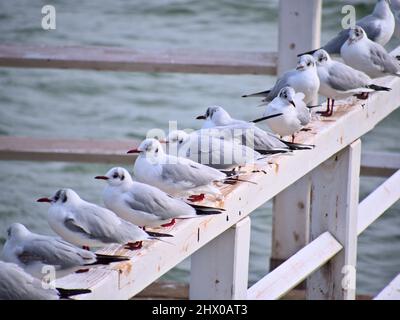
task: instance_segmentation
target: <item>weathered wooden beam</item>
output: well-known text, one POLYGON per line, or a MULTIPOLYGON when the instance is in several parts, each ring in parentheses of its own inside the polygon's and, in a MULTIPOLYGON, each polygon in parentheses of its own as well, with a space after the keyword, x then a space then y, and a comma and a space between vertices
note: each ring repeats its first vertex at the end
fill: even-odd
POLYGON ((399 170, 385 181, 359 204, 358 212, 359 212, 357 231, 358 235, 359 235, 372 223, 377 219, 389 208, 400 199, 400 170, 399 170))
POLYGON ((314 239, 327 230, 342 244, 343 250, 334 259, 311 275, 307 280, 307 299, 314 300, 322 299, 343 300, 355 300, 357 243, 357 218, 359 195, 359 176, 361 152, 361 142, 359 139, 320 165, 311 173, 312 187, 310 214, 311 219, 310 228, 310 239, 314 239))
POLYGON ((383 289, 374 299, 375 300, 400 300, 400 275, 399 273, 388 285, 388 286, 383 289))
POLYGON ((0 160, 19 160, 42 161, 82 162, 97 163, 111 163, 132 164, 134 158, 125 152, 139 145, 137 140, 106 140, 60 139, 38 138, 7 136, 0 136, 0 160))
POLYGON ((365 176, 388 177, 395 173, 398 170, 400 170, 400 153, 378 152, 363 152, 361 159, 361 175, 365 176))
POLYGON ((246 299, 247 295, 248 277, 250 242, 250 217, 245 218, 194 253, 191 257, 190 299, 195 300, 231 300, 246 299))
POLYGON ((264 277, 251 287, 248 291, 248 299, 257 300, 271 300, 278 299, 283 296, 302 281, 310 274, 323 265, 341 250, 342 246, 329 232, 325 232, 311 242, 291 257, 283 264, 279 266, 264 277))
POLYGON ((110 47, 53 46, 41 45, 4 45, 0 46, 0 66, 8 67, 77 69, 140 72, 171 72, 194 73, 233 74, 276 74, 276 66, 277 54, 268 52, 227 51, 192 49, 165 49, 151 50, 110 47))
POLYGON ((104 252, 126 254, 132 257, 130 261, 102 268, 98 268, 85 274, 74 274, 58 280, 58 285, 70 288, 83 285, 91 288, 93 293, 78 297, 82 299, 109 298, 124 299, 132 297, 197 250, 238 222, 293 183, 310 172, 331 157, 369 131, 378 123, 396 109, 400 100, 400 78, 388 77, 377 80, 377 84, 391 87, 393 91, 376 94, 370 97, 362 108, 360 104, 348 105, 338 105, 332 118, 313 121, 310 126, 312 132, 302 132, 296 137, 296 141, 315 145, 314 150, 296 152, 295 156, 280 156, 275 158, 275 163, 271 165, 266 164, 258 164, 256 168, 266 170, 267 174, 260 173, 252 173, 254 166, 242 168, 250 173, 243 177, 257 184, 243 183, 224 187, 222 191, 225 195, 224 201, 215 205, 223 205, 226 210, 223 214, 181 221, 171 228, 163 231, 172 233, 175 237, 170 240, 174 245, 162 242, 156 242, 144 245, 143 249, 136 252, 127 251, 120 246, 110 246, 100 251, 104 252))
POLYGON ((311 50, 320 47, 322 0, 281 0, 279 3, 279 37, 278 50, 279 54, 278 65, 278 74, 281 74, 285 71, 292 68, 296 65, 298 59, 297 54, 311 50))

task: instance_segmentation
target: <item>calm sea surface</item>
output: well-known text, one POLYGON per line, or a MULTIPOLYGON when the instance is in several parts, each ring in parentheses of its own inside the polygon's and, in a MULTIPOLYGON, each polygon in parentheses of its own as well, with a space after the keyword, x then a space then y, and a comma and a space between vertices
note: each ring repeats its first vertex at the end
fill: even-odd
MULTIPOLYGON (((249 120, 259 115, 260 110, 250 107, 254 103, 239 98, 241 94, 273 85, 274 77, 238 75, 239 76, 105 72, 66 70, 0 69, 0 134, 37 137, 108 138, 113 139, 134 138, 141 139, 150 128, 167 129, 167 120, 177 120, 180 128, 198 128, 200 124, 194 118, 209 105, 218 104, 223 106, 235 117, 249 120)), ((207 49, 258 50, 274 51, 277 47, 277 1, 204 0, 200 1, 181 0, 91 1, 80 2, 60 1, 2 0, 0 4, 0 42, 63 45, 89 45, 140 48, 174 48, 185 47, 207 49), (55 3, 57 13, 57 30, 45 32, 41 27, 41 9, 43 5, 55 3)), ((43 163, 3 161, 0 165, 0 247, 4 240, 7 226, 13 222, 22 222, 35 232, 52 234, 46 222, 46 207, 35 202, 38 197, 52 194, 59 187, 71 187, 89 201, 101 203, 102 184, 94 180, 93 176, 105 173, 110 165, 63 163, 43 163)), ((363 234, 358 241, 358 293, 375 294, 400 272, 400 207, 398 203, 363 234)), ((254 283, 268 271, 271 240, 271 204, 267 203, 252 214, 252 230, 250 272, 250 282, 254 283)), ((364 150, 400 152, 399 135, 400 112, 398 110, 362 139, 364 150)), ((339 30, 342 1, 325 0, 324 4, 322 42, 326 41, 339 30)), ((185 261, 164 277, 168 279, 187 281, 190 261, 185 261)), ((383 181, 378 178, 362 178, 361 199, 383 181)), ((360 17, 372 10, 374 1, 351 1, 357 4, 357 13, 360 17)), ((390 48, 399 45, 392 41, 390 48)))

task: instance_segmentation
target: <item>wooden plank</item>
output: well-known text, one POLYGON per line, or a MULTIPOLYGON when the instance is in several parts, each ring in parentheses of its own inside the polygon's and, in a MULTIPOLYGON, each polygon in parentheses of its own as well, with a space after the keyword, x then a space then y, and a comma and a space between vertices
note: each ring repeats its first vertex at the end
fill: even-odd
POLYGON ((87 295, 78 297, 82 299, 101 298, 112 298, 125 299, 130 298, 142 290, 180 262, 245 217, 286 188, 367 132, 373 129, 375 125, 397 108, 400 100, 400 79, 392 77, 377 79, 377 84, 392 87, 392 91, 373 95, 366 102, 363 109, 359 103, 338 105, 332 118, 317 120, 310 125, 312 132, 302 132, 296 138, 296 142, 315 144, 314 150, 296 152, 295 156, 280 156, 275 158, 275 163, 271 165, 265 164, 258 164, 257 168, 266 170, 268 174, 258 173, 250 173, 255 167, 243 167, 250 172, 246 177, 257 184, 243 183, 223 188, 225 199, 216 205, 222 205, 226 210, 223 214, 211 217, 180 221, 168 231, 175 235, 171 241, 173 245, 161 242, 146 244, 143 249, 137 252, 128 252, 120 247, 107 248, 101 251, 116 252, 123 254, 128 254, 133 258, 128 262, 116 264, 111 267, 105 267, 113 271, 118 271, 119 276, 115 278, 112 273, 105 275, 99 275, 96 283, 86 281, 88 274, 74 274, 59 280, 60 284, 70 287, 88 283, 93 292, 87 295))
POLYGON ((276 74, 276 66, 277 54, 268 52, 228 51, 193 49, 140 49, 109 47, 54 46, 41 45, 1 44, 0 49, 0 66, 7 67, 40 68, 81 69, 139 72, 173 72, 196 73, 231 74, 276 74))
POLYGON ((357 247, 357 214, 359 194, 359 177, 361 150, 361 141, 357 140, 346 148, 335 155, 311 172, 312 190, 310 213, 311 220, 310 227, 310 238, 314 239, 327 230, 342 244, 344 250, 331 261, 307 279, 307 299, 313 300, 320 299, 346 299, 344 300, 355 299, 355 286, 357 247))
POLYGON ((283 264, 279 266, 251 287, 248 291, 248 299, 258 299, 269 300, 278 299, 284 295, 302 281, 310 274, 323 265, 342 249, 341 245, 329 232, 325 232, 308 244, 307 246, 300 250, 283 264))
POLYGON ((132 164, 134 158, 125 152, 139 145, 137 140, 95 140, 89 139, 85 140, 75 139, 53 139, 7 136, 0 136, 0 160, 20 160, 43 161, 83 162, 96 163, 111 163, 132 164))
POLYGON ((197 251, 191 257, 190 299, 195 300, 203 299, 208 300, 230 300, 245 299, 247 295, 248 276, 250 241, 250 219, 247 217, 226 231, 197 251))
POLYGON ((374 299, 375 300, 400 300, 400 274, 399 274, 390 282, 388 286, 383 289, 374 299))
POLYGON ((274 197, 273 208, 272 246, 270 262, 270 270, 274 269, 306 245, 309 241, 309 217, 310 207, 311 181, 309 175, 306 175, 274 197))
POLYGON ((383 214, 383 213, 400 199, 400 170, 399 170, 383 183, 359 204, 358 211, 358 223, 357 230, 358 236, 371 224, 383 214))
POLYGON ((396 171, 400 169, 400 153, 378 152, 363 152, 361 159, 361 175, 366 176, 371 176, 388 177, 395 173, 396 171))
POLYGON ((298 59, 297 54, 311 50, 311 49, 320 47, 321 20, 322 4, 322 0, 285 0, 279 2, 279 39, 278 50, 279 54, 278 65, 278 74, 282 74, 286 70, 291 69, 295 67, 298 59))

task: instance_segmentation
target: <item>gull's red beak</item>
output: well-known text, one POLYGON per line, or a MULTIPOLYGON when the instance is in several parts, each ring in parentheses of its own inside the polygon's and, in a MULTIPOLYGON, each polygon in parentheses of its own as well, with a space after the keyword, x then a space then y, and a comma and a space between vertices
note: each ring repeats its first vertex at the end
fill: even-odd
POLYGON ((201 115, 195 118, 198 120, 205 120, 206 118, 206 116, 205 115, 201 115))
POLYGON ((296 108, 296 106, 293 100, 292 100, 288 102, 296 108))
POLYGON ((168 140, 160 140, 158 141, 162 144, 168 144, 169 143, 168 140))
POLYGON ((136 149, 129 150, 127 153, 128 154, 137 154, 142 152, 136 148, 136 149))
POLYGON ((96 176, 95 179, 107 180, 110 179, 106 176, 96 176))
POLYGON ((46 202, 50 203, 53 201, 49 198, 41 198, 36 201, 38 202, 46 202))

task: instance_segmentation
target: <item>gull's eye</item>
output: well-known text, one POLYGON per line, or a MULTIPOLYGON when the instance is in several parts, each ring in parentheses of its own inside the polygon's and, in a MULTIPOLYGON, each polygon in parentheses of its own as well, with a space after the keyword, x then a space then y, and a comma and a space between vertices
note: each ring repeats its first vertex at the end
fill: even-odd
POLYGON ((9 228, 8 227, 7 232, 8 237, 11 237, 11 228, 9 228))
POLYGON ((159 149, 157 148, 156 147, 155 153, 158 153, 159 149))
POLYGON ((65 203, 67 200, 68 199, 66 194, 64 194, 62 199, 62 203, 65 203))
POLYGON ((183 143, 183 139, 180 139, 179 142, 181 145, 183 143))
POLYGON ((120 181, 123 181, 125 177, 123 174, 120 179, 122 180, 120 181))
POLYGON ((311 64, 311 62, 309 62, 308 61, 307 66, 310 66, 311 64))
POLYGON ((116 172, 115 171, 112 177, 115 179, 119 177, 118 173, 116 172))

